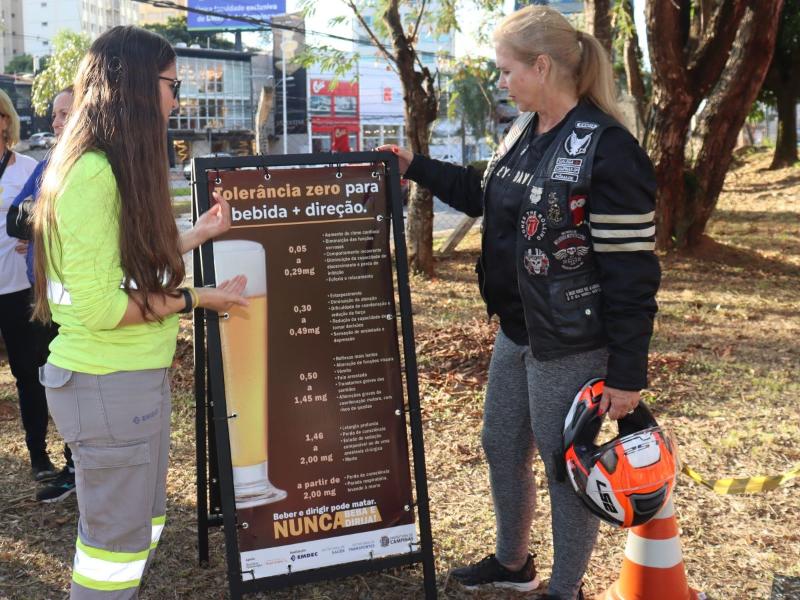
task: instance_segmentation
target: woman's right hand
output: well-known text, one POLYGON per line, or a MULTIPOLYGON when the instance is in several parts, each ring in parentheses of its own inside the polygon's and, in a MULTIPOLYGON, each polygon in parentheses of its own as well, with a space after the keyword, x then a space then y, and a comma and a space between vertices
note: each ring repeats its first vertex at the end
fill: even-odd
POLYGON ((414 157, 413 152, 407 149, 394 145, 383 145, 376 148, 376 151, 388 151, 394 153, 398 158, 400 171, 400 175, 404 176, 414 157))
POLYGON ((242 295, 246 287, 247 279, 244 275, 238 275, 233 278, 225 281, 215 287, 210 287, 196 288, 200 307, 217 312, 226 312, 235 306, 248 306, 248 300, 242 295))

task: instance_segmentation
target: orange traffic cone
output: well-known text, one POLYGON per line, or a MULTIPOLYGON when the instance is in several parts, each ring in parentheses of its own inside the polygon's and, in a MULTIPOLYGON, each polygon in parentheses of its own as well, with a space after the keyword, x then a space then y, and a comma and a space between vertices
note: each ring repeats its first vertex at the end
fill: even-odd
POLYGON ((688 587, 682 556, 678 530, 671 497, 660 512, 649 523, 629 529, 622 569, 618 579, 598 600, 704 600, 706 595, 688 587))

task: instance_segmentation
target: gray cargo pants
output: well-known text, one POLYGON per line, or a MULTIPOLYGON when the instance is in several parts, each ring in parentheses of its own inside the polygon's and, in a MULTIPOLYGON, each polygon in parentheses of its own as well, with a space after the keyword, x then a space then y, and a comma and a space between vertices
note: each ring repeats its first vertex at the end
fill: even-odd
POLYGON ((154 552, 165 522, 166 476, 168 461, 171 407, 167 369, 116 372, 100 376, 70 371, 47 363, 40 371, 40 381, 45 386, 49 409, 58 430, 72 450, 75 464, 79 519, 70 600, 128 600, 137 598, 142 575, 154 552))

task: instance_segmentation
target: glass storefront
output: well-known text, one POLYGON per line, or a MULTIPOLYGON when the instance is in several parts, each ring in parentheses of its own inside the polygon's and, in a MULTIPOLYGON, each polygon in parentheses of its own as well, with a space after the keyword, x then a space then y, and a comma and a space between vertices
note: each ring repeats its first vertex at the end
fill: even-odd
POLYGON ((229 60, 222 58, 211 58, 179 55, 177 59, 178 78, 182 80, 178 113, 170 119, 170 129, 200 131, 210 129, 224 131, 238 131, 251 130, 253 126, 253 110, 251 92, 252 69, 249 61, 229 60))
POLYGON ((332 147, 332 141, 330 135, 312 135, 312 152, 317 153, 326 152, 330 152, 332 147))
POLYGON ((362 127, 363 150, 372 150, 381 145, 388 144, 405 145, 403 125, 396 124, 392 125, 364 124, 362 127))

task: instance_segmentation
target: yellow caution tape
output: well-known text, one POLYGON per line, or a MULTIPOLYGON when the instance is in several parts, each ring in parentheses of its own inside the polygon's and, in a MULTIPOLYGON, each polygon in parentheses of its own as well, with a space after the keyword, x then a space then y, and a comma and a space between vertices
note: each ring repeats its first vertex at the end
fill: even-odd
POLYGON ((783 474, 775 476, 759 476, 743 478, 727 478, 708 481, 701 476, 689 466, 683 465, 682 472, 698 483, 721 495, 734 494, 759 493, 769 491, 777 488, 800 475, 800 464, 783 474))

